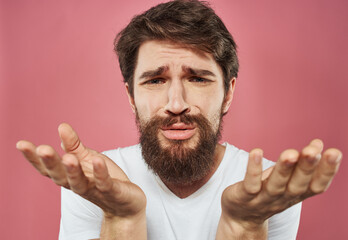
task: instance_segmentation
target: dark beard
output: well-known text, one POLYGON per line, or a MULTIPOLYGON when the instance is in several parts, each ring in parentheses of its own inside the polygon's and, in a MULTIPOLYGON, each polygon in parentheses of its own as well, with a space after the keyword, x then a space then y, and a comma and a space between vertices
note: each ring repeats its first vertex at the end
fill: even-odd
POLYGON ((220 116, 219 126, 215 134, 208 120, 203 115, 199 114, 200 115, 182 115, 174 117, 170 117, 165 118, 156 116, 146 123, 141 123, 137 114, 137 123, 140 133, 140 142, 142 149, 142 155, 149 168, 165 182, 178 185, 189 185, 203 178, 209 174, 214 165, 214 156, 216 145, 220 139, 221 127, 221 122, 222 116, 220 116), (190 139, 186 140, 171 140, 167 139, 169 146, 165 147, 162 146, 158 138, 159 129, 162 127, 168 127, 180 120, 182 122, 186 124, 195 124, 198 130, 199 138, 196 146, 192 148, 185 146, 190 139))

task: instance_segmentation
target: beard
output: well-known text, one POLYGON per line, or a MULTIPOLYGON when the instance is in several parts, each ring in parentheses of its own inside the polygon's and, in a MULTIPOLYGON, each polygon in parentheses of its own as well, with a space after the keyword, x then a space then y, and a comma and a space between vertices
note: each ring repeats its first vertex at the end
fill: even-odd
POLYGON ((218 118, 219 124, 215 132, 210 123, 202 114, 194 115, 183 114, 178 116, 173 116, 163 117, 155 116, 147 122, 141 122, 137 112, 137 124, 140 134, 140 141, 143 157, 148 166, 156 175, 160 177, 163 182, 178 185, 190 185, 202 179, 210 173, 214 166, 214 161, 215 149, 221 135, 222 117, 222 113, 218 118), (159 136, 161 127, 169 127, 178 121, 189 125, 194 124, 198 131, 194 135, 198 135, 198 139, 191 147, 190 141, 193 141, 194 139, 177 140, 165 139, 166 143, 161 143, 159 136))

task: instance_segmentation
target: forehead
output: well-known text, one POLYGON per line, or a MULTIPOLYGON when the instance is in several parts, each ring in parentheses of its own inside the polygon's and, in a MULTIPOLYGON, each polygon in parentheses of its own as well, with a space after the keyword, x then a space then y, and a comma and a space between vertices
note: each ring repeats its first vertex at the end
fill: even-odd
POLYGON ((222 72, 220 66, 216 62, 212 55, 195 48, 181 44, 167 41, 151 40, 143 43, 140 47, 138 53, 137 63, 134 75, 136 80, 144 71, 152 70, 160 67, 164 67, 170 71, 184 71, 186 67, 190 67, 200 69, 204 69, 213 72, 218 76, 222 76, 222 72))

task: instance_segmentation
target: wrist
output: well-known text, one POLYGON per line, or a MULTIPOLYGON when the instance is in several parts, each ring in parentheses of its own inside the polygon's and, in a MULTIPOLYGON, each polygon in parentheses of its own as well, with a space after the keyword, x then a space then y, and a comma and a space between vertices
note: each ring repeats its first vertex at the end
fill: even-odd
POLYGON ((268 220, 260 222, 251 221, 243 220, 237 220, 226 216, 222 213, 220 220, 217 231, 216 240, 225 239, 229 239, 248 240, 250 239, 265 240, 267 239, 268 231, 268 220))
POLYGON ((115 239, 119 240, 130 240, 134 239, 138 240, 146 239, 147 237, 146 215, 145 211, 133 216, 121 217, 108 214, 104 213, 103 221, 101 231, 100 239, 102 240, 104 239, 111 240, 115 239))

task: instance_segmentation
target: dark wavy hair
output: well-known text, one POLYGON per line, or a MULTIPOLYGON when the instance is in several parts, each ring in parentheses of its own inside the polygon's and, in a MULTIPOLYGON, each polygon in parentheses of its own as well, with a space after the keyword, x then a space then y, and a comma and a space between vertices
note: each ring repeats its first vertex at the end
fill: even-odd
POLYGON ((195 48, 211 54, 217 63, 221 68, 223 73, 225 93, 227 92, 230 86, 230 81, 233 77, 237 77, 239 66, 236 49, 236 43, 224 24, 207 2, 192 0, 175 0, 169 2, 160 4, 151 8, 142 14, 134 16, 130 23, 116 36, 114 43, 114 49, 118 55, 120 67, 125 83, 128 83, 130 96, 134 97, 133 92, 134 84, 133 82, 134 72, 137 62, 138 51, 141 44, 150 40, 167 40, 178 43, 191 46, 195 48))

